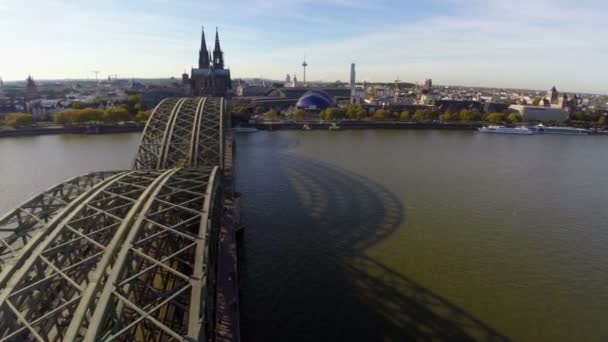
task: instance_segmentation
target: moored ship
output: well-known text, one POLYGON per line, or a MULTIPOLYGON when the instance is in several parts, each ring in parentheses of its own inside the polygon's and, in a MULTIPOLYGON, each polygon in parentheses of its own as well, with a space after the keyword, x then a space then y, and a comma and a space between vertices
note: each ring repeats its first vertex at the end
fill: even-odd
POLYGON ((570 127, 562 126, 564 127, 556 126, 545 126, 542 123, 529 129, 536 133, 547 134, 554 134, 577 135, 587 135, 591 133, 591 131, 586 129, 580 128, 570 127))
POLYGON ((485 126, 479 129, 479 131, 484 133, 507 134, 530 135, 535 133, 527 127, 518 127, 496 126, 492 125, 490 126, 485 126))

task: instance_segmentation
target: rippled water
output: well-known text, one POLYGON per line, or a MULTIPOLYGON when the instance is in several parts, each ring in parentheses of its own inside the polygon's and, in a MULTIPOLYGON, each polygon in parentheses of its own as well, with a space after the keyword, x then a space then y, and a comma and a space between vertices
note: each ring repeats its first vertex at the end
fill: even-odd
MULTIPOLYGON (((246 226, 241 252, 242 317, 244 341, 400 341, 418 339, 431 340, 608 341, 606 314, 608 307, 608 138, 602 137, 537 136, 499 136, 462 132, 418 131, 288 132, 283 131, 237 135, 237 189, 243 193, 243 216, 246 226)), ((0 139, 0 211, 5 212, 27 198, 63 180, 89 171, 130 168, 140 134, 89 136, 73 135, 0 139)))
POLYGON ((253 341, 287 340, 292 341, 335 340, 401 341, 409 339, 432 339, 594 341, 608 341, 605 313, 608 308, 608 139, 599 137, 537 136, 528 137, 483 135, 472 132, 404 131, 315 132, 263 132, 238 136, 238 188, 243 192, 244 216, 247 221, 243 254, 243 306, 244 336, 253 341))

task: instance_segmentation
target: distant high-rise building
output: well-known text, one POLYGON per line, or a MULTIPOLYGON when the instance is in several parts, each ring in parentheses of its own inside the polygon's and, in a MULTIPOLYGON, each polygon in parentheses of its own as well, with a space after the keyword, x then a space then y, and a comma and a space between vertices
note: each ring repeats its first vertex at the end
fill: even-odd
POLYGON ((287 74, 285 79, 285 83, 289 84, 291 81, 291 76, 288 74, 287 74))
POLYGON ((182 77, 182 82, 187 93, 194 96, 226 96, 231 86, 231 81, 230 70, 224 68, 224 63, 223 52, 221 49, 218 30, 216 29, 215 43, 214 50, 212 54, 208 51, 206 44, 205 36, 203 27, 201 39, 201 46, 199 52, 198 68, 192 68, 189 79, 185 73, 182 77))
POLYGON ((425 81, 424 88, 427 89, 431 89, 433 84, 432 83, 432 79, 426 79, 425 81))
POLYGON ((355 86, 356 82, 356 76, 355 63, 351 63, 350 78, 350 86, 353 87, 355 86))

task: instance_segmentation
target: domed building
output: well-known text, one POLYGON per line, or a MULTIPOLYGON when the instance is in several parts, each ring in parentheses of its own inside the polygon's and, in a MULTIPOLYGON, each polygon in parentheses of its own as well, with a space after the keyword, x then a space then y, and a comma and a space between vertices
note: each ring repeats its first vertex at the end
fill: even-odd
POLYGON ((307 111, 320 111, 335 105, 335 100, 328 94, 324 91, 318 90, 313 90, 307 92, 300 97, 296 104, 296 108, 303 109, 307 111))

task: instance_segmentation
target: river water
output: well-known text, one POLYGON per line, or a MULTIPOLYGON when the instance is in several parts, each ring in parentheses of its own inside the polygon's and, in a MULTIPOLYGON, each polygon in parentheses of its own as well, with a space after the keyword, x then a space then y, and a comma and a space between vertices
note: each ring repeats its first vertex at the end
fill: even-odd
MULTIPOLYGON (((243 219, 246 226, 241 247, 241 303, 244 341, 372 341, 439 340, 608 341, 608 204, 608 138, 602 137, 541 136, 501 136, 464 132, 422 131, 396 131, 292 132, 284 131, 237 134, 236 186, 243 195, 243 219)), ((91 136, 72 135, 0 139, 0 211, 5 211, 57 182, 88 171, 130 168, 140 134, 91 136)))

